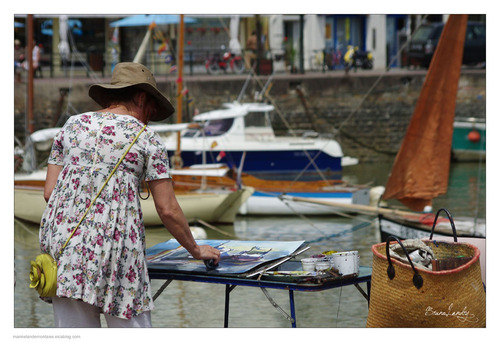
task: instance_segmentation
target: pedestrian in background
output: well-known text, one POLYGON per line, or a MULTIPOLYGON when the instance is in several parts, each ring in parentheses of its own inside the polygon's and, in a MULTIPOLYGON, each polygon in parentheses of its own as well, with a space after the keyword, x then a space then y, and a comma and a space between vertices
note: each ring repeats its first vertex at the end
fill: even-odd
POLYGON ((256 31, 252 31, 252 33, 247 40, 246 45, 245 62, 247 69, 251 68, 257 56, 257 54, 258 44, 256 31))
POLYGON ((22 47, 21 42, 19 39, 15 39, 14 44, 14 67, 15 77, 16 81, 21 82, 21 75, 23 68, 23 63, 25 59, 25 49, 22 47))
MULTIPOLYGON (((33 41, 32 60, 32 64, 34 72, 34 77, 38 77, 37 76, 38 73, 42 79, 43 75, 40 62, 41 56, 41 50, 40 46, 35 42, 37 41, 33 41)), ((29 70, 29 60, 25 59, 22 64, 24 69, 27 71, 29 70)))

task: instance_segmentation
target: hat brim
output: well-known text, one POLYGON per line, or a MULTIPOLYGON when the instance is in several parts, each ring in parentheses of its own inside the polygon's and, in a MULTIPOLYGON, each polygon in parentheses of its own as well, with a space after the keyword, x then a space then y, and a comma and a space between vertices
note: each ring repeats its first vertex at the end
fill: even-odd
POLYGON ((166 119, 172 115, 175 111, 174 107, 168 99, 155 88, 151 85, 147 83, 140 83, 131 85, 129 84, 125 85, 103 84, 96 84, 92 85, 89 89, 89 96, 97 103, 102 106, 106 106, 106 93, 109 91, 122 89, 130 87, 136 87, 141 89, 145 91, 149 94, 154 97, 157 102, 159 108, 155 115, 149 120, 154 121, 162 121, 166 119))

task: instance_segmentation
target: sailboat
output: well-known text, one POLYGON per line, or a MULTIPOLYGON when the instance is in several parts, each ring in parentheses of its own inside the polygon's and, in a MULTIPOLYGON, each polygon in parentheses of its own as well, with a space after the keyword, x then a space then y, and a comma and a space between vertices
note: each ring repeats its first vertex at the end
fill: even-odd
MULTIPOLYGON (((396 158, 382 197, 383 200, 396 199, 405 205, 409 210, 353 204, 331 203, 321 200, 289 196, 288 200, 343 208, 378 217, 381 238, 385 242, 388 235, 393 235, 402 239, 415 238, 429 238, 435 215, 423 211, 430 207, 434 198, 447 192, 454 125, 455 105, 462 60, 463 48, 467 23, 467 15, 450 15, 433 58, 404 140, 396 158)), ((453 218, 458 236, 466 238, 484 240, 486 227, 484 219, 457 217, 453 218)), ((441 238, 452 237, 452 230, 448 218, 442 216, 437 220, 435 236, 441 238)), ((484 247, 484 241, 480 242, 484 247)))
MULTIPOLYGON (((468 15, 450 15, 441 35, 440 41, 430 65, 410 123, 400 149, 395 160, 382 200, 396 199, 415 212, 406 214, 379 214, 380 231, 383 242, 391 234, 403 239, 412 238, 428 238, 432 227, 434 216, 422 213, 426 208, 432 207, 432 199, 447 192, 450 167, 456 98, 462 62, 462 58, 468 15)), ((473 237, 485 237, 485 220, 463 219, 454 219, 457 230, 457 235, 473 237)), ((448 218, 441 218, 444 228, 436 236, 451 236, 452 232, 448 218)))

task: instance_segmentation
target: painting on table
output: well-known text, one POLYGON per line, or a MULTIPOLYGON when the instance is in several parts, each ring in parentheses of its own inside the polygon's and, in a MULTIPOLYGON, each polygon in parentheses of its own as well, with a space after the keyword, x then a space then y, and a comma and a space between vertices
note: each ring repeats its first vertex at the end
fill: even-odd
MULTIPOLYGON (((219 265, 216 270, 217 273, 228 274, 243 273, 247 272, 256 267, 271 261, 286 257, 292 254, 304 244, 304 241, 250 241, 228 240, 196 240, 199 245, 209 245, 220 250, 221 254, 219 265)), ((159 268, 167 270, 172 270, 194 272, 205 272, 206 268, 203 261, 194 259, 174 238, 165 242, 160 243, 147 249, 146 256, 149 267, 159 268)))

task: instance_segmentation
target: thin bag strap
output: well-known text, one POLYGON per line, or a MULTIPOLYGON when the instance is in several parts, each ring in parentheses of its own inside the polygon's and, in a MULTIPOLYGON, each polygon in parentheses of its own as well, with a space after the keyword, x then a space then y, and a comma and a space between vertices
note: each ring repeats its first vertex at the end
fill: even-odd
POLYGON ((137 140, 138 138, 145 129, 147 125, 144 125, 143 127, 136 136, 115 166, 107 178, 99 191, 90 204, 87 208, 84 214, 76 226, 71 233, 66 242, 61 249, 59 253, 61 255, 63 251, 76 231, 77 229, 84 219, 92 206, 100 195, 102 191, 117 169, 132 147, 137 140))

